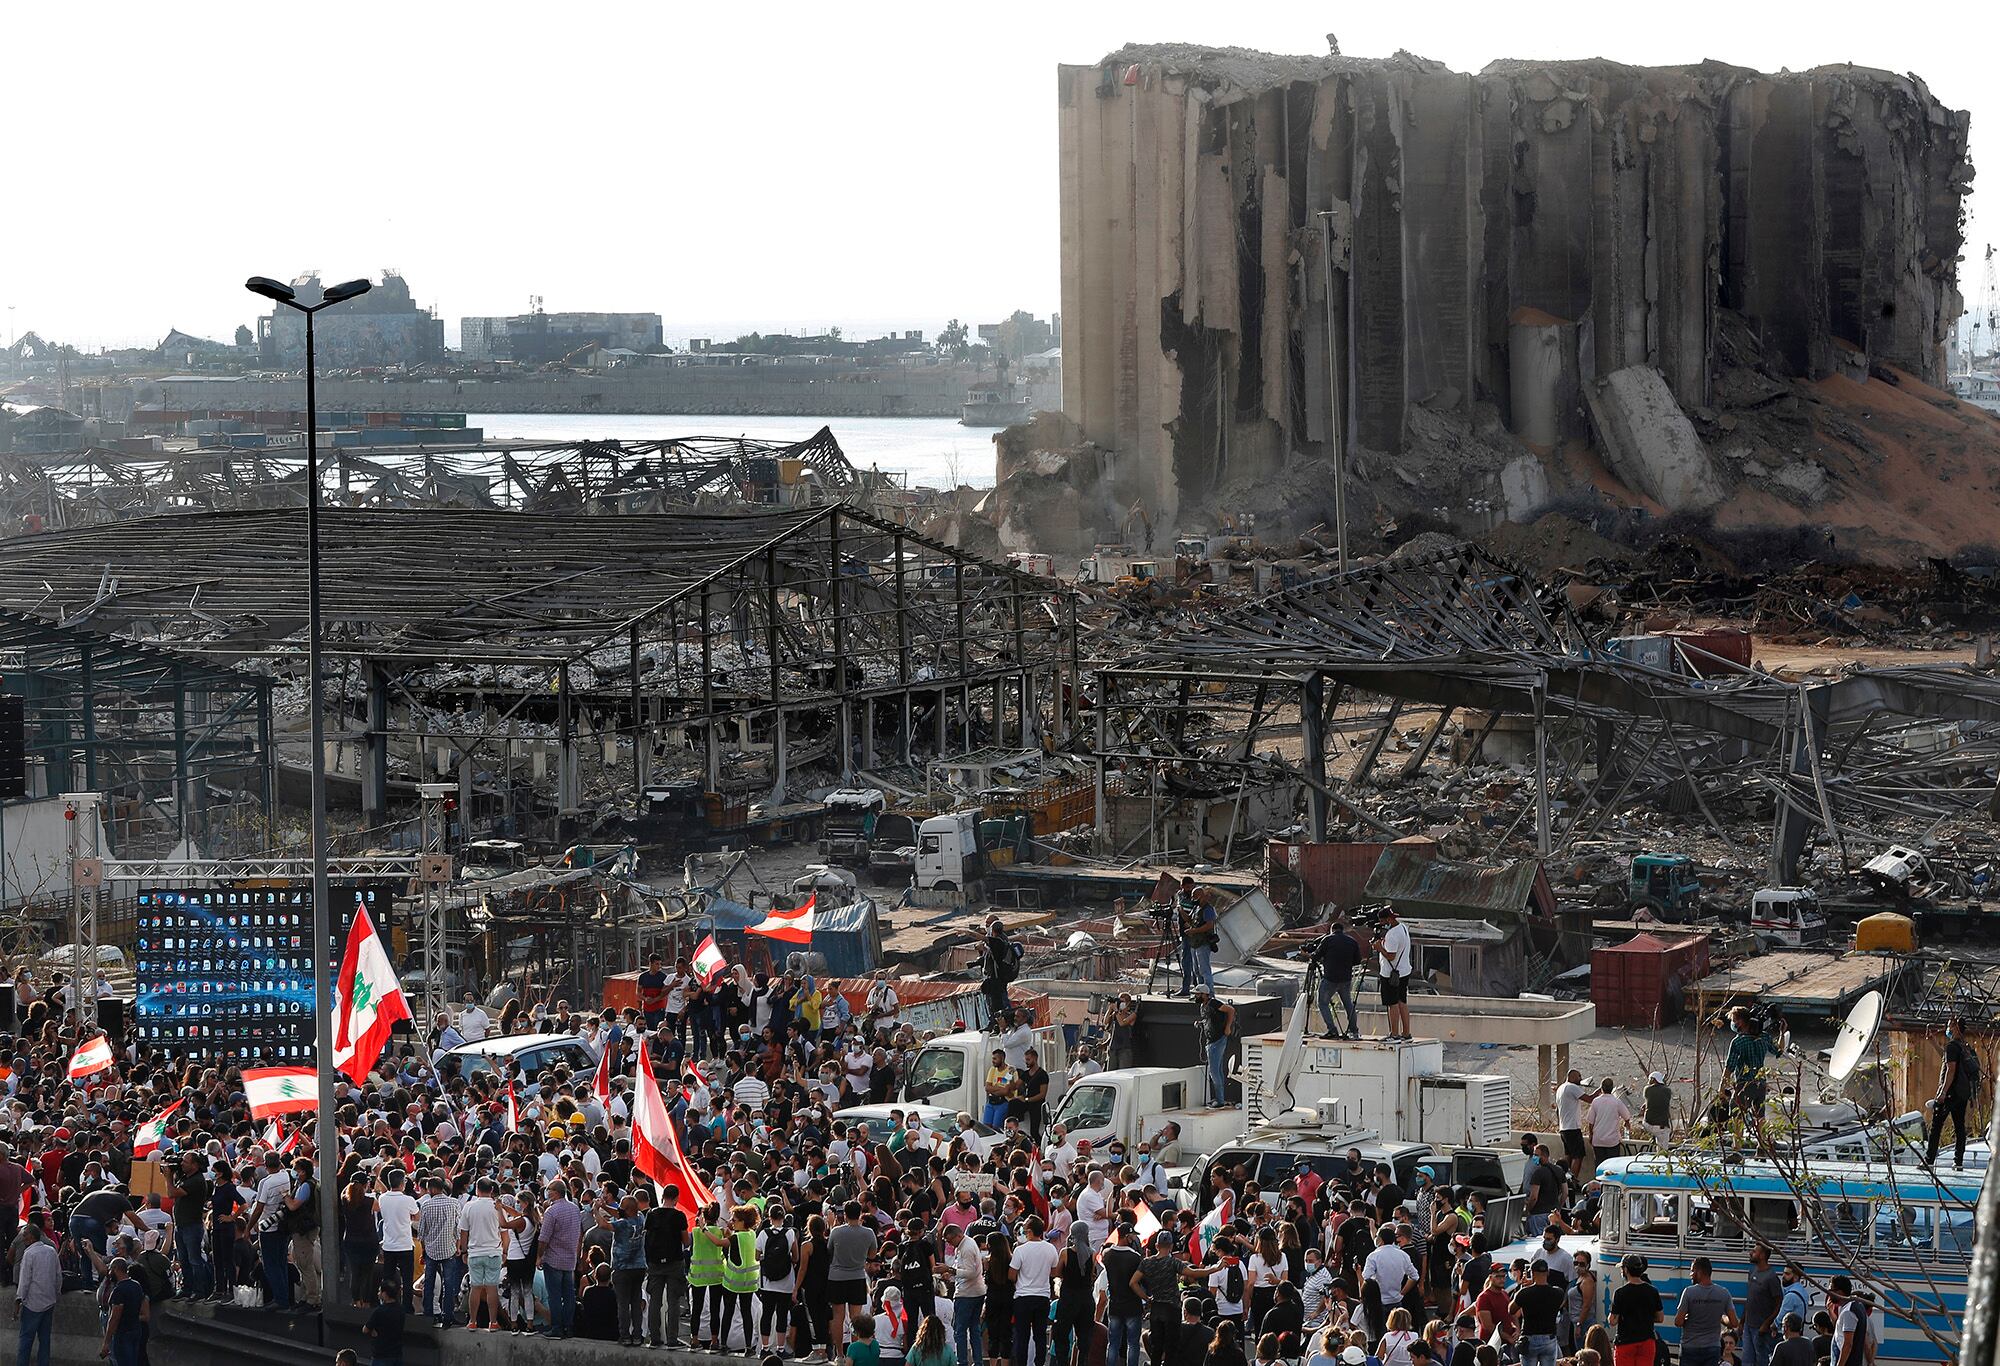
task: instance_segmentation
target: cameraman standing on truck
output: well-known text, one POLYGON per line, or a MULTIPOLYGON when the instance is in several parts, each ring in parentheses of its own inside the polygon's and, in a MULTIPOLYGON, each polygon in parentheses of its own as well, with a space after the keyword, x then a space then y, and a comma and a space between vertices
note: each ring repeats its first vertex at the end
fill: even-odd
POLYGON ((1197 986, 1206 986, 1212 993, 1214 989, 1212 953, 1219 943, 1212 893, 1207 889, 1195 890, 1192 878, 1184 878, 1181 892, 1174 907, 1182 939, 1183 991, 1191 991, 1197 986))
POLYGON ((1000 918, 996 916, 988 920, 987 933, 980 942, 982 979, 981 988, 987 1002, 989 1023, 996 1028, 1008 1007, 1007 987, 1018 975, 1022 950, 1008 935, 1000 918))
POLYGON ((1375 920, 1376 932, 1373 945, 1378 957, 1378 975, 1380 994, 1387 1016, 1387 1041, 1410 1042, 1412 1037, 1408 1000, 1409 981, 1413 974, 1412 947, 1409 930, 1400 925, 1394 906, 1384 906, 1377 913, 1375 920))
POLYGON ((1328 931, 1314 947, 1310 956, 1311 969, 1317 973, 1316 1005, 1329 1037, 1359 1038, 1358 1021, 1353 994, 1353 973, 1361 959, 1361 948, 1350 932, 1344 915, 1336 913, 1328 931), (1337 994, 1346 1011, 1347 1024, 1345 1034, 1337 1027, 1332 1009, 1332 1000, 1337 994))

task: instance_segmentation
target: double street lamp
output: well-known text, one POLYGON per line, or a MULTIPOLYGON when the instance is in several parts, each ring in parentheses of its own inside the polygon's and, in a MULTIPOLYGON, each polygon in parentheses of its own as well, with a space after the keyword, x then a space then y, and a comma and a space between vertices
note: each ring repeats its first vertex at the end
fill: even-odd
POLYGON ((340 1260, 325 1255, 328 1242, 339 1241, 338 1206, 333 1177, 338 1165, 338 1142, 334 1103, 332 967, 332 926, 329 890, 322 656, 323 634, 321 610, 314 319, 321 310, 369 292, 370 280, 358 279, 326 288, 316 304, 301 303, 292 287, 267 277, 252 277, 245 283, 248 290, 303 315, 305 328, 307 544, 311 850, 313 890, 311 924, 314 970, 315 1049, 318 1103, 314 1136, 319 1178, 316 1191, 323 1271, 322 1304, 330 1304, 340 1260))

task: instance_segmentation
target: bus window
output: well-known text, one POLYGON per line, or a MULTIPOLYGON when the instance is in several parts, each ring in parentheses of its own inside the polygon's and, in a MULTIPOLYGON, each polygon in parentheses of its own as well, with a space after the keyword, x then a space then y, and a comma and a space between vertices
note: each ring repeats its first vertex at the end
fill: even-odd
POLYGON ((1874 1223, 1877 1252, 1901 1252, 1914 1255, 1931 1247, 1935 1241, 1936 1209, 1930 1206, 1914 1205, 1894 1205, 1886 1202, 1878 1208, 1874 1223))
POLYGON ((1873 1211, 1871 1203, 1865 1200, 1844 1200, 1835 1198, 1821 1201, 1819 1224, 1824 1235, 1840 1242, 1865 1246, 1873 1211))
POLYGON ((1799 1235, 1797 1206, 1788 1198, 1755 1197, 1749 1200, 1750 1223, 1752 1236, 1761 1242, 1786 1242, 1799 1235))
POLYGON ((1627 1197, 1626 1210, 1627 1241, 1635 1246, 1679 1245, 1683 1196, 1677 1193, 1633 1192, 1627 1197))
POLYGON ((1948 1256, 1968 1256, 1972 1250, 1976 1226, 1976 1215, 1973 1210, 1960 1208, 1947 1208, 1941 1212, 1938 1245, 1941 1252, 1948 1256))

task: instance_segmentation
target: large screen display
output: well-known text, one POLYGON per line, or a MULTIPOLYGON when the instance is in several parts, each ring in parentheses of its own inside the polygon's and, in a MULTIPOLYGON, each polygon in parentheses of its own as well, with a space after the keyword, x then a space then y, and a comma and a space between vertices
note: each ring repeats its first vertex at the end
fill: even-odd
MULTIPOLYGON (((136 987, 132 1024, 141 1048, 260 1057, 284 1064, 312 1060, 314 968, 310 942, 311 898, 309 884, 279 886, 143 890, 136 900, 136 987)), ((330 970, 336 968, 356 901, 368 905, 378 928, 387 935, 388 887, 347 885, 332 888, 336 928, 328 952, 330 970)))

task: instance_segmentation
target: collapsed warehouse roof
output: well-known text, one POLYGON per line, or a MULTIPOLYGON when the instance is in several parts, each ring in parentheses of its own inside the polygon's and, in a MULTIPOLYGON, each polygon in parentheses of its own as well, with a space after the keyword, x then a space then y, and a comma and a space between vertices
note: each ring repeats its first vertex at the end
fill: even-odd
POLYGON ((1587 630, 1557 594, 1545 594, 1521 571, 1472 546, 1325 577, 1227 610, 1207 625, 1173 634, 1100 670, 1099 762, 1159 791, 1166 773, 1205 775, 1221 791, 1278 767, 1295 771, 1306 787, 1311 838, 1323 839, 1335 804, 1384 834, 1406 834, 1366 809, 1378 759, 1408 705, 1434 708, 1435 716, 1403 774, 1414 774, 1455 711, 1484 714, 1473 754, 1505 717, 1532 719, 1532 796, 1492 841, 1502 845, 1532 816, 1537 849, 1546 854, 1586 838, 1613 812, 1654 801, 1695 807, 1726 842, 1732 838, 1718 810, 1774 818, 1773 874, 1787 881, 1815 833, 1847 861, 1849 841, 1911 838, 1988 806, 2000 764, 2000 682, 1983 672, 1939 667, 1859 670, 1836 680, 1792 684, 1750 667, 1690 671, 1642 663, 1587 630), (1345 780, 1328 773, 1329 739, 1340 731, 1359 736, 1345 780))
MULTIPOLYGON (((908 760, 913 741, 972 743, 971 689, 992 689, 992 740, 1012 710, 1012 739, 1032 743, 1040 704, 1056 697, 1070 609, 1053 584, 965 553, 850 505, 834 503, 786 510, 704 514, 548 515, 446 508, 321 513, 321 551, 327 654, 340 668, 331 703, 362 723, 344 736, 363 745, 360 800, 366 810, 384 810, 391 735, 401 721, 422 740, 409 759, 454 770, 460 762, 498 763, 525 716, 541 719, 565 751, 557 782, 565 810, 578 800, 574 758, 584 732, 628 751, 639 788, 651 753, 699 750, 708 789, 716 789, 732 740, 755 722, 772 754, 759 783, 781 793, 787 765, 827 756, 842 773, 872 757, 879 732, 908 760)), ((0 606, 37 619, 170 647, 185 655, 291 675, 303 664, 306 592, 305 526, 301 512, 268 510, 157 517, 0 541, 0 606)))

